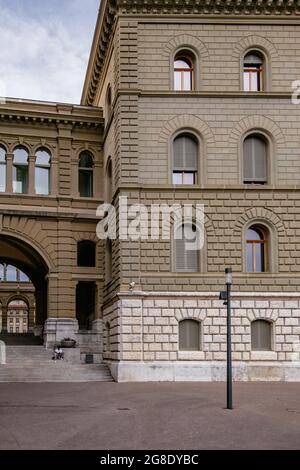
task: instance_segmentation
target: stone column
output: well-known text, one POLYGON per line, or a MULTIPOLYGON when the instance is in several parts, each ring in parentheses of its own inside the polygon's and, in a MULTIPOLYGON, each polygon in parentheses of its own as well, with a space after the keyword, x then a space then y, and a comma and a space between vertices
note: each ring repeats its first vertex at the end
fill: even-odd
POLYGON ((6 163, 7 167, 6 174, 6 193, 12 193, 13 191, 13 154, 6 153, 6 163))
POLYGON ((8 331, 8 327, 7 322, 8 319, 7 314, 7 306, 2 306, 2 332, 4 333, 8 331))
POLYGON ((28 194, 33 195, 35 194, 35 155, 30 155, 29 158, 29 179, 28 190, 28 194))
POLYGON ((31 331, 32 331, 35 325, 34 318, 34 311, 35 311, 34 307, 30 306, 29 308, 28 321, 28 330, 31 331))

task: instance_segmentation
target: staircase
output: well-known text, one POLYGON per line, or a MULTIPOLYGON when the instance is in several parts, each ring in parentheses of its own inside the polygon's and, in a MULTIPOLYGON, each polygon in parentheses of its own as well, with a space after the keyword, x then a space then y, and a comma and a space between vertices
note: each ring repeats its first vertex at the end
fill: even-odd
POLYGON ((15 345, 6 347, 6 364, 0 364, 0 383, 29 382, 104 382, 113 381, 108 366, 104 364, 78 364, 62 361, 52 361, 52 350, 47 350, 42 346, 34 346, 30 345, 26 346, 21 346, 15 345))

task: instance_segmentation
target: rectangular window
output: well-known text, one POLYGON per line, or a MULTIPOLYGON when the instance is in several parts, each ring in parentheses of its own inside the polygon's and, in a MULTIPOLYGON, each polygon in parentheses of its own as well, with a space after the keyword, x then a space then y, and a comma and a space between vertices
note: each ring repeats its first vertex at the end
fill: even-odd
POLYGON ((93 197, 93 174, 91 171, 81 170, 79 172, 79 188, 80 196, 83 197, 93 197))

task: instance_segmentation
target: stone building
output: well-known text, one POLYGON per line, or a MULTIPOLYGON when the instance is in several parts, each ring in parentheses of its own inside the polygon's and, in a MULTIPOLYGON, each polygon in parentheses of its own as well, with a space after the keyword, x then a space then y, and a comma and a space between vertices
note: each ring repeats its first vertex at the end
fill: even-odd
POLYGON ((292 83, 300 78, 300 63, 297 54, 300 44, 299 2, 220 0, 157 0, 102 0, 84 87, 81 106, 11 101, 1 106, 1 210, 0 259, 21 268, 30 278, 36 289, 36 325, 45 323, 44 334, 46 347, 65 336, 76 336, 80 347, 108 363, 116 380, 222 380, 225 376, 226 342, 226 313, 218 295, 224 284, 224 267, 231 266, 234 272, 233 301, 233 345, 234 375, 237 380, 300 380, 300 300, 298 283, 300 278, 300 202, 299 105, 292 101, 292 83), (164 204, 205 204, 205 242, 203 250, 189 254, 186 239, 178 241, 173 232, 183 229, 172 220, 171 239, 98 240, 96 208, 103 202, 113 203, 120 221, 119 198, 127 196, 129 204, 142 204, 147 208, 164 204))

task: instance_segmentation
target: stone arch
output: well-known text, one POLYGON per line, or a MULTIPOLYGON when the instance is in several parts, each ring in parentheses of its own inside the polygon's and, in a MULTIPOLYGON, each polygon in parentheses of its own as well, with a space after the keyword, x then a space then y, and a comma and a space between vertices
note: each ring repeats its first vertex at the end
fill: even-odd
POLYGON ((238 60, 244 52, 248 49, 256 48, 260 49, 268 55, 270 56, 270 59, 276 61, 278 57, 278 52, 274 44, 270 40, 258 35, 250 35, 241 39, 236 45, 234 49, 232 54, 232 58, 238 60))
POLYGON ((5 304, 4 306, 8 307, 10 303, 14 301, 15 300, 21 300, 25 303, 26 303, 28 310, 30 307, 30 302, 27 296, 21 293, 19 294, 17 293, 10 296, 11 297, 6 298, 5 304))
POLYGON ((202 322, 204 321, 207 315, 207 313, 205 309, 191 308, 178 308, 176 309, 175 310, 175 317, 178 322, 182 321, 183 320, 188 320, 188 319, 197 321, 202 322))
POLYGON ((159 143, 168 144, 173 134, 181 130, 193 130, 197 133, 200 134, 208 145, 213 145, 215 139, 213 133, 211 129, 206 122, 202 120, 196 116, 192 114, 182 114, 174 117, 165 123, 160 133, 159 138, 159 143))
POLYGON ((236 221, 234 230, 235 234, 241 233, 249 222, 253 222, 253 223, 261 221, 262 222, 266 222, 275 228, 279 236, 284 235, 286 230, 284 225, 280 218, 274 213, 270 210, 262 207, 255 207, 249 209, 242 215, 236 221))
POLYGON ((267 132, 275 141, 277 146, 283 148, 285 145, 285 138, 283 133, 281 129, 278 124, 271 119, 265 116, 261 115, 251 115, 244 118, 240 120, 230 132, 228 142, 232 145, 237 145, 241 142, 243 135, 252 130, 257 131, 267 132))
POLYGON ((247 314, 246 316, 250 323, 251 323, 256 320, 264 320, 275 323, 279 316, 278 311, 278 309, 262 308, 258 308, 256 309, 247 309, 247 314))
POLYGON ((55 270, 55 264, 54 262, 56 251, 53 245, 49 239, 49 235, 47 231, 43 230, 42 224, 31 218, 26 217, 4 216, 0 228, 0 235, 18 239, 20 242, 24 242, 33 248, 40 256, 48 266, 49 271, 55 270))
POLYGON ((92 241, 96 243, 96 245, 99 240, 96 234, 91 232, 92 233, 85 232, 84 234, 79 232, 80 233, 74 233, 73 238, 77 243, 81 241, 92 241))
POLYGON ((164 57, 168 58, 175 53, 177 49, 184 49, 185 47, 190 48, 199 56, 207 59, 209 57, 209 53, 207 47, 200 39, 195 36, 188 34, 182 34, 174 37, 166 43, 163 49, 162 53, 164 57))

